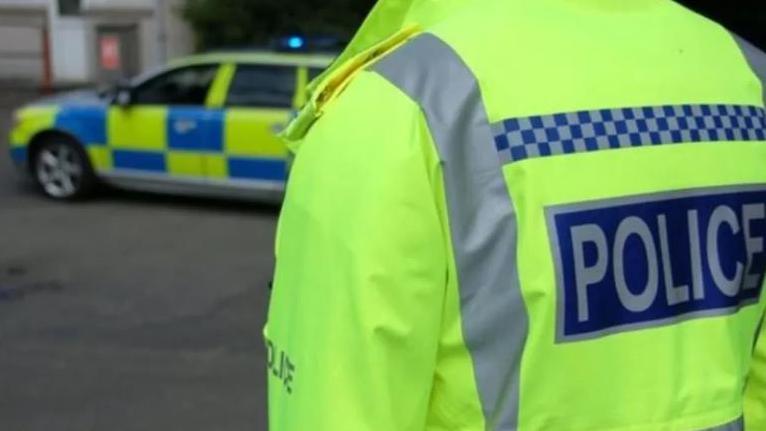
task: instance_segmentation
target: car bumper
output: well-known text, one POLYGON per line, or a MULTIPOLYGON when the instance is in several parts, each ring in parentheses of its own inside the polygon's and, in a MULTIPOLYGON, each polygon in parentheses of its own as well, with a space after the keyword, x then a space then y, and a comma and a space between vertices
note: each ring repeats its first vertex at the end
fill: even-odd
POLYGON ((9 150, 10 158, 12 163, 17 170, 21 173, 26 173, 28 170, 28 152, 26 147, 19 147, 11 146, 9 150))

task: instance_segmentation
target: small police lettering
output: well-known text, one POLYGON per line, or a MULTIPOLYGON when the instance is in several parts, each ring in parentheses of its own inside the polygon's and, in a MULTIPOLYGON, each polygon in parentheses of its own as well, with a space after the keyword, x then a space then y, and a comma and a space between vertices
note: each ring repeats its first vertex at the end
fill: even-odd
POLYGON ((758 302, 766 268, 764 241, 766 234, 766 186, 759 188, 701 190, 548 208, 547 213, 556 266, 558 290, 558 342, 564 342, 653 326, 668 325, 687 319, 735 313, 741 308, 758 302))
POLYGON ((292 394, 293 388, 293 383, 296 370, 296 366, 285 351, 280 349, 270 340, 266 338, 267 358, 267 366, 272 376, 278 379, 282 382, 284 388, 288 394, 292 394))

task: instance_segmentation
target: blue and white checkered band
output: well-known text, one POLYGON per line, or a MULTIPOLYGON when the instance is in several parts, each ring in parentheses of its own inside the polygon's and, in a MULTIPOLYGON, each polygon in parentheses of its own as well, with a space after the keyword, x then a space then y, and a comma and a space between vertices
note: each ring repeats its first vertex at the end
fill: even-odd
POLYGON ((726 105, 678 105, 666 106, 606 109, 509 119, 493 124, 495 143, 503 163, 511 163, 533 158, 632 147, 684 143, 727 141, 749 141, 766 140, 766 109, 754 106, 726 105))

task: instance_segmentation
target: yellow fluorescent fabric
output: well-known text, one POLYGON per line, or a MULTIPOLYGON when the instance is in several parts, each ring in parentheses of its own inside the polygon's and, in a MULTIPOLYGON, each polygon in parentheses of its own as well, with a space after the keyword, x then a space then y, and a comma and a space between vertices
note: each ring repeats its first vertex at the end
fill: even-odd
POLYGON ((526 223, 521 240, 519 262, 521 281, 531 316, 537 318, 528 339, 522 373, 522 430, 561 430, 620 429, 619 425, 637 424, 630 430, 699 430, 728 422, 742 414, 741 383, 747 375, 755 323, 763 311, 763 306, 749 306, 730 316, 702 319, 574 343, 554 344, 556 316, 554 294, 555 278, 550 248, 524 245, 550 243, 543 210, 553 205, 575 202, 587 202, 620 196, 633 196, 665 190, 679 190, 739 184, 766 184, 766 147, 760 143, 696 144, 599 152, 579 155, 577 164, 562 156, 533 160, 508 167, 505 172, 517 205, 518 217, 526 223), (548 172, 557 172, 557 177, 566 181, 552 180, 548 172), (590 172, 603 172, 608 181, 590 172), (611 424, 593 429, 593 423, 611 424), (601 389, 583 391, 584 386, 601 389))
MULTIPOLYGON (((459 82, 428 83, 445 90, 418 106, 375 73, 361 72, 313 125, 298 150, 278 234, 276 279, 266 332, 269 353, 270 430, 475 431, 503 429, 483 414, 498 406, 484 404, 462 324, 473 316, 462 314, 454 247, 481 248, 482 244, 452 244, 442 173, 422 112, 436 112, 434 125, 449 115, 448 90, 459 82)), ((496 401, 504 407, 517 401, 518 431, 699 431, 730 423, 742 416, 744 403, 748 430, 766 430, 766 341, 761 340, 751 361, 753 338, 764 310, 763 301, 723 315, 660 323, 650 322, 643 328, 564 343, 556 342, 558 294, 554 258, 545 210, 555 206, 703 188, 766 184, 766 144, 729 140, 616 149, 530 159, 501 166, 518 226, 517 264, 521 293, 530 324, 521 357, 518 400, 503 392, 496 401)), ((461 13, 433 20, 427 31, 444 42, 476 77, 490 123, 516 118, 599 109, 713 104, 763 106, 761 88, 732 37, 724 29, 668 1, 546 0, 534 1, 486 0, 460 3, 461 13)), ((343 58, 349 58, 401 28, 422 2, 380 1, 343 58)), ((480 343, 503 342, 504 327, 480 343)), ((478 144, 464 151, 480 151, 478 144)))
POLYGON ((55 123, 55 119, 58 109, 53 107, 29 107, 18 111, 19 118, 18 126, 11 131, 10 140, 10 145, 14 147, 19 147, 28 145, 33 137, 40 132, 52 128, 55 123))
MULTIPOLYGON (((331 81, 336 80, 339 73, 344 73, 343 69, 356 62, 363 66, 367 63, 363 57, 369 54, 374 58, 382 53, 369 52, 380 50, 392 38, 396 38, 398 32, 404 38, 416 33, 418 29, 439 22, 467 5, 478 3, 480 0, 380 0, 376 4, 352 40, 329 67, 309 84, 305 93, 312 99, 316 99, 320 93, 324 93, 331 81)), ((314 103, 308 103, 293 120, 282 136, 291 150, 297 151, 305 131, 319 114, 314 103)), ((331 92, 339 90, 331 88, 331 92)), ((345 80, 340 82, 345 86, 345 80)))
POLYGON ((228 172, 227 159, 225 155, 213 155, 207 154, 202 157, 202 161, 204 168, 205 175, 209 178, 214 179, 224 179, 228 178, 228 172))
POLYGON ((289 116, 289 111, 285 109, 259 108, 231 108, 226 110, 224 128, 224 153, 231 156, 286 157, 287 149, 283 141, 274 135, 286 126, 289 116))
POLYGON ((166 153, 167 173, 173 176, 190 176, 202 178, 204 177, 203 161, 204 153, 188 151, 169 151, 166 153))
POLYGON ((683 9, 673 1, 649 0, 638 2, 605 0, 615 5, 607 12, 593 5, 605 4, 604 0, 539 0, 534 2, 485 0, 485 8, 471 7, 461 14, 459 26, 453 20, 437 27, 437 33, 449 43, 479 76, 480 83, 484 86, 482 94, 491 122, 512 118, 601 108, 653 106, 678 103, 762 104, 758 80, 749 69, 733 39, 725 29, 683 9), (489 39, 504 41, 504 56, 479 48, 489 39), (520 37, 532 41, 522 44, 520 37), (465 28, 477 29, 468 33, 465 28), (524 59, 522 68, 518 59, 524 59))
POLYGON ((305 104, 307 99, 308 73, 308 68, 304 66, 296 68, 296 90, 293 99, 293 108, 297 109, 301 107, 305 104))
POLYGON ((232 63, 229 63, 221 65, 208 93, 206 101, 206 106, 209 108, 220 108, 224 106, 230 84, 235 72, 236 66, 232 63))
POLYGON ((748 381, 747 390, 745 397, 745 408, 746 430, 766 430, 766 328, 762 327, 760 337, 755 349, 755 353, 748 381))
POLYGON ((119 107, 110 107, 108 113, 108 124, 107 131, 108 143, 111 148, 131 150, 145 150, 164 151, 166 147, 166 128, 167 108, 159 107, 142 106, 138 105, 125 108, 119 107))
MULTIPOLYGON (((766 148, 763 143, 726 142, 605 151, 568 156, 541 158, 508 165, 504 171, 519 219, 519 255, 520 281, 532 323, 522 363, 520 430, 628 430, 632 431, 699 430, 729 422, 742 414, 742 384, 748 372, 754 325, 763 311, 763 305, 744 308, 737 315, 697 320, 574 343, 555 344, 556 307, 554 270, 544 210, 553 205, 714 186, 766 183, 766 148)), ((457 19, 436 25, 435 33, 452 46, 478 76, 491 122, 512 118, 604 108, 709 103, 762 106, 760 88, 735 43, 725 30, 685 11, 672 2, 653 1, 625 2, 543 0, 536 2, 491 2, 494 7, 470 8, 457 19), (502 41, 502 54, 484 48, 489 40, 502 41)))
POLYGON ((377 75, 362 73, 311 131, 295 160, 280 222, 275 282, 266 331, 269 349, 269 399, 270 431, 363 431, 372 430, 420 431, 424 430, 437 358, 438 338, 443 316, 447 268, 446 245, 432 182, 437 176, 432 144, 418 107, 377 75))
POLYGON ((88 146, 87 151, 92 165, 95 171, 100 172, 110 171, 113 167, 111 151, 109 148, 102 146, 88 146))

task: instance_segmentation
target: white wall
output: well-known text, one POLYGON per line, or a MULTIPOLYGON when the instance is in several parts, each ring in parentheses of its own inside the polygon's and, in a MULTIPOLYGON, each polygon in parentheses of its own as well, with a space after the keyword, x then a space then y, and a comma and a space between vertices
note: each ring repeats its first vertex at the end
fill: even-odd
POLYGON ((82 0, 82 16, 59 16, 57 0, 0 0, 0 48, 24 46, 24 51, 30 53, 39 52, 39 58, 8 55, 0 60, 1 75, 25 77, 40 81, 42 74, 42 46, 41 33, 35 34, 34 25, 39 29, 47 22, 54 84, 82 84, 95 81, 97 76, 97 52, 95 28, 100 24, 137 24, 139 31, 140 68, 144 70, 154 67, 171 59, 189 54, 193 51, 193 34, 177 12, 183 0, 82 0), (37 24, 31 21, 33 16, 37 16, 37 24), (38 76, 31 76, 33 69, 38 76))
POLYGON ((100 9, 104 9, 115 10, 113 9, 129 10, 142 9, 153 10, 155 5, 155 0, 82 0, 82 6, 83 10, 100 9))
POLYGON ((48 6, 49 0, 0 0, 0 7, 11 6, 15 8, 34 9, 44 9, 48 6))
POLYGON ((0 79, 4 80, 8 79, 17 81, 41 82, 43 73, 43 30, 46 20, 48 0, 0 0, 0 79))
POLYGON ((49 0, 49 20, 48 24, 49 28, 51 57, 53 80, 55 84, 77 84, 89 82, 93 79, 90 64, 90 52, 93 48, 89 46, 90 36, 90 27, 86 19, 80 16, 59 16, 57 0, 49 0))
POLYGON ((31 51, 35 52, 40 51, 42 46, 41 35, 41 29, 32 26, 24 25, 5 25, 0 27, 0 47, 2 51, 13 52, 26 52, 31 51))
POLYGON ((0 23, 0 79, 23 80, 29 80, 40 81, 42 76, 42 28, 36 25, 4 24, 0 23))
POLYGON ((60 17, 51 24, 51 44, 54 81, 58 83, 84 83, 92 80, 91 67, 91 55, 95 47, 95 42, 91 47, 92 39, 90 35, 91 30, 87 21, 79 17, 60 17))

